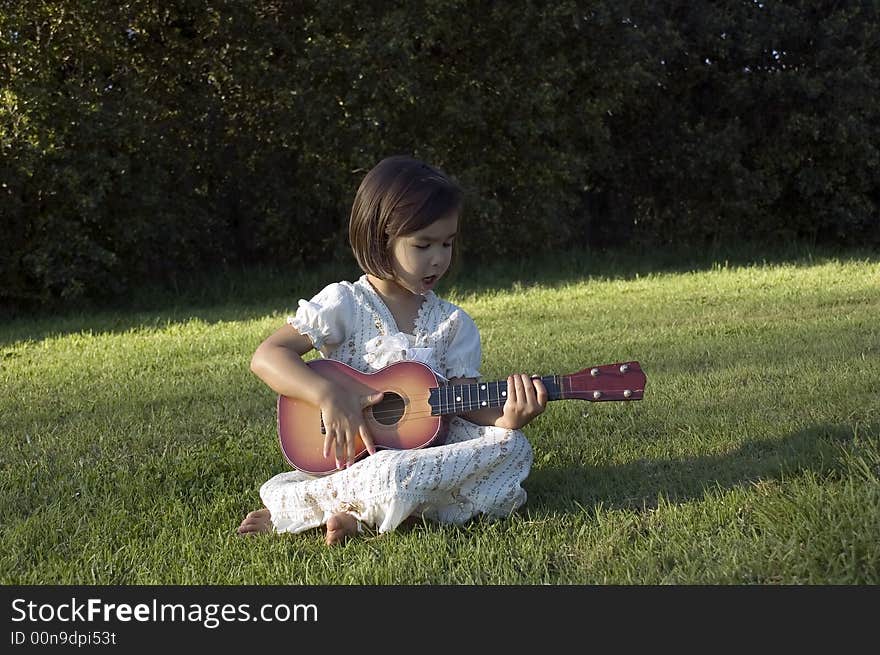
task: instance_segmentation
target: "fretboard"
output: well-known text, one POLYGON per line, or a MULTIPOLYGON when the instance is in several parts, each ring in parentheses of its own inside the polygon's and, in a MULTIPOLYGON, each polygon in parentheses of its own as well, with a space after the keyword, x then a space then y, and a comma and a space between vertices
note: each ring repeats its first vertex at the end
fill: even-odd
MULTIPOLYGON (((433 415, 461 414, 485 408, 503 406, 507 398, 507 380, 488 382, 482 382, 460 385, 451 384, 429 389, 429 401, 433 415)), ((548 393, 548 400, 556 400, 563 399, 562 382, 565 376, 557 376, 540 377, 548 393)))

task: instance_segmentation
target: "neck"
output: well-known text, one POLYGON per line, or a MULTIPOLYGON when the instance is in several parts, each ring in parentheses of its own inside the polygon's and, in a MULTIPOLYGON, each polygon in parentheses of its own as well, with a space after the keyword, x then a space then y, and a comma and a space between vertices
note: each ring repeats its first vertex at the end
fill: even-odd
MULTIPOLYGON (((487 407, 498 407, 503 406, 507 398, 507 380, 485 382, 457 385, 446 385, 430 389, 428 401, 432 409, 432 415, 461 414, 487 407)), ((567 376, 545 376, 540 378, 548 392, 548 400, 560 400, 566 398, 563 389, 563 379, 567 376)))
POLYGON ((383 279, 367 274, 367 279, 379 295, 386 300, 390 300, 395 303, 412 303, 421 304, 424 298, 422 294, 418 293, 403 286, 394 279, 383 279))
MULTIPOLYGON (((620 401, 629 400, 639 400, 643 398, 646 378, 638 361, 631 361, 592 367, 571 374, 540 377, 548 393, 548 400, 620 401)), ((443 385, 429 389, 429 402, 432 415, 458 414, 488 407, 500 407, 507 401, 507 381, 502 381, 455 385, 443 385)))

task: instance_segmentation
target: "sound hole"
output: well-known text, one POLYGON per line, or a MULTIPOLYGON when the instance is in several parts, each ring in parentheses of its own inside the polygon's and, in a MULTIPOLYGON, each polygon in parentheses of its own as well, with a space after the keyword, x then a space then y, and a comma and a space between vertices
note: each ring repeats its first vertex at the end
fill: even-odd
POLYGON ((403 398, 396 394, 389 392, 385 392, 383 399, 372 408, 374 418, 380 423, 384 425, 392 425, 398 422, 403 416, 405 406, 403 398))

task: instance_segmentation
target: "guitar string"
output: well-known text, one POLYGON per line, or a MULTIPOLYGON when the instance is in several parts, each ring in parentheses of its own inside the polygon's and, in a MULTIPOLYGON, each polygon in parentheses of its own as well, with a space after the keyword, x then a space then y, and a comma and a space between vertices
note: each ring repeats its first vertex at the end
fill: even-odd
MULTIPOLYGON (((505 395, 507 390, 507 382, 501 380, 467 385, 452 385, 445 387, 433 387, 428 391, 436 391, 439 414, 449 414, 464 413, 485 407, 498 407, 505 403, 507 399, 497 395, 501 390, 503 383, 505 395), (448 398, 450 390, 454 390, 457 386, 459 389, 455 401, 448 398), (496 397, 491 397, 490 385, 495 385, 494 393, 496 397), (471 396, 471 390, 476 391, 477 401, 473 400, 471 396), (463 400, 465 388, 467 389, 468 401, 463 400), (481 398, 480 391, 486 391, 485 400, 481 398), (456 404, 462 405, 458 411, 455 407, 456 404), (441 395, 441 390, 445 390, 445 394, 441 395), (483 388, 477 390, 478 386, 483 388), (448 397, 443 399, 443 395, 448 397)), ((398 410, 393 409, 377 412, 373 410, 373 416, 383 418, 403 416, 398 410)), ((424 411, 414 412, 407 413, 409 418, 419 418, 423 416, 434 416, 433 411, 424 411)), ((426 400, 435 395, 434 393, 406 396, 411 400, 426 400)), ((545 376, 544 381, 558 386, 558 382, 553 379, 557 376, 545 376)), ((382 401, 376 405, 380 405, 382 401)))
MULTIPOLYGON (((474 389, 478 386, 496 385, 495 391, 496 395, 500 391, 502 382, 506 385, 506 380, 466 385, 451 385, 447 387, 433 387, 429 391, 437 391, 438 403, 438 408, 441 414, 448 414, 463 413, 489 406, 496 407, 503 405, 501 397, 491 398, 487 393, 486 400, 489 405, 482 405, 483 401, 480 397, 480 390, 474 389), (462 390, 467 389, 468 395, 468 400, 443 400, 440 389, 453 389, 458 386, 462 390), (477 401, 473 400, 471 396, 471 390, 477 390, 477 401), (459 413, 455 408, 456 403, 462 406, 459 413)), ((585 391, 564 390, 562 384, 567 376, 544 376, 540 378, 546 383, 551 383, 556 387, 555 391, 560 394, 565 393, 565 398, 589 400, 586 395, 580 396, 591 392, 585 391)), ((373 416, 385 418, 403 415, 397 410, 391 409, 378 412, 373 411, 373 416)), ((409 395, 405 397, 411 401, 420 401, 429 399, 434 393, 409 395)), ((417 417, 434 415, 432 411, 426 412, 409 412, 409 417, 417 417)), ((464 393, 460 392, 460 398, 464 398, 464 393)), ((386 391, 385 393, 396 393, 393 391, 386 391)), ((384 401, 381 401, 375 405, 379 405, 384 401)), ((375 393, 374 389, 371 393, 375 393)))
MULTIPOLYGON (((433 387, 430 391, 437 391, 439 415, 465 413, 485 407, 499 407, 507 401, 499 396, 492 398, 490 394, 486 394, 485 402, 480 396, 480 391, 474 387, 496 385, 495 391, 496 395, 501 389, 502 382, 505 382, 506 391, 506 380, 471 385, 453 385, 446 387, 433 387), (458 386, 462 389, 468 389, 468 400, 457 400, 464 397, 464 393, 459 390, 460 396, 456 396, 456 400, 444 400, 438 390, 445 389, 453 389, 458 386), (477 400, 473 400, 470 394, 471 390, 477 390, 477 400), (456 405, 462 406, 456 410, 456 405)), ((374 408, 373 414, 375 418, 403 417, 405 413, 409 418, 418 418, 435 415, 432 410, 411 411, 402 413, 394 408, 377 412, 374 408)), ((405 396, 409 401, 424 401, 436 394, 429 393, 405 396)), ((545 383, 552 382, 556 388, 556 393, 562 393, 560 382, 556 376, 544 376, 545 383)), ((568 391, 566 398, 586 400, 588 391, 580 392, 568 391)), ((382 400, 373 407, 381 406, 382 400)), ((386 391, 385 393, 396 393, 393 391, 386 391)))
MULTIPOLYGON (((456 404, 460 405, 459 413, 466 413, 482 407, 489 406, 495 407, 501 405, 493 403, 498 403, 502 400, 500 397, 492 398, 487 396, 486 401, 489 405, 480 405, 481 401, 466 400, 445 401, 440 398, 441 393, 437 392, 438 402, 437 408, 441 415, 445 413, 456 413, 455 406, 456 404)), ((403 418, 404 414, 409 418, 418 418, 430 416, 434 416, 433 410, 424 411, 426 410, 404 412, 402 413, 393 409, 378 411, 374 409, 373 414, 374 418, 387 418, 398 417, 403 418)), ((406 397, 411 401, 427 401, 433 394, 419 394, 406 397)), ((464 398, 464 393, 457 397, 464 398)), ((375 407, 381 404, 380 400, 375 407)))
MULTIPOLYGON (((501 389, 502 381, 498 381, 471 385, 452 385, 448 387, 432 387, 431 392, 436 390, 438 415, 464 413, 487 407, 501 407, 507 399, 497 396, 493 398, 490 394, 486 394, 485 401, 480 397, 480 390, 474 388, 484 385, 496 385, 495 391, 496 395, 501 389), (456 400, 444 400, 439 390, 453 389, 457 386, 462 390, 468 389, 468 400, 463 400, 465 394, 459 390, 460 395, 456 396, 456 400), (477 400, 473 399, 469 393, 474 389, 477 393, 477 400), (456 404, 461 406, 456 410, 456 404)), ((408 418, 418 418, 436 415, 430 410, 411 411, 402 413, 395 408, 376 412, 374 408, 373 414, 374 418, 387 418, 408 416, 408 418)), ((574 399, 589 400, 588 391, 576 391, 570 390, 565 393, 565 399, 574 399)), ((407 395, 406 399, 410 401, 428 401, 435 393, 407 395)), ((556 380, 557 376, 546 376, 542 378, 545 382, 552 381, 558 393, 562 393, 560 380, 556 380)), ((374 407, 381 405, 383 401, 379 401, 374 407)), ((390 393, 400 396, 393 391, 385 391, 390 393)))
MULTIPOLYGON (((490 401, 488 405, 477 404, 473 403, 460 403, 461 407, 456 409, 454 404, 442 404, 439 406, 440 414, 434 414, 432 410, 406 411, 402 413, 396 410, 384 410, 379 412, 373 411, 374 418, 387 418, 398 417, 403 418, 404 414, 409 418, 415 418, 450 414, 465 413, 487 407, 500 407, 504 404, 498 399, 495 401, 490 401)), ((564 399, 581 400, 590 400, 591 398, 586 395, 581 395, 580 392, 573 392, 564 399)), ((627 400, 622 398, 619 400, 627 400)))
MULTIPOLYGON (((489 407, 500 407, 504 404, 499 397, 498 399, 490 399, 487 404, 471 402, 469 403, 462 402, 457 409, 453 403, 442 403, 438 406, 439 414, 434 414, 433 410, 420 410, 416 411, 412 410, 402 412, 392 409, 372 412, 373 418, 392 418, 397 417, 418 418, 430 416, 435 416, 466 413, 476 410, 489 407)), ((587 395, 581 395, 580 392, 573 392, 564 399, 583 400, 591 400, 587 395)), ((619 400, 627 400, 622 398, 619 400)))

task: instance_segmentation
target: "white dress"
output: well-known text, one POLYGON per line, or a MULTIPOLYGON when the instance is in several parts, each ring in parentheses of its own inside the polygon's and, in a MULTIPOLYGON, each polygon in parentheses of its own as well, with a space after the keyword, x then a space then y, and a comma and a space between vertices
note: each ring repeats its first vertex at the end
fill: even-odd
MULTIPOLYGON (((480 426, 458 417, 451 417, 445 445, 411 450, 380 450, 345 469, 319 478, 296 470, 277 474, 260 487, 260 497, 270 513, 275 531, 296 533, 321 526, 335 513, 346 512, 381 533, 395 529, 404 519, 413 515, 444 523, 460 524, 480 514, 496 518, 506 517, 525 503, 527 494, 521 485, 532 465, 532 448, 522 431, 480 426)), ((288 323, 310 339, 323 357, 335 359, 363 372, 374 372, 396 361, 419 360, 449 379, 463 377, 478 378, 481 354, 480 337, 474 321, 461 309, 428 291, 415 322, 414 334, 401 333, 389 309, 364 275, 354 283, 341 282, 328 285, 310 301, 301 300, 295 316, 288 317, 288 323)))

